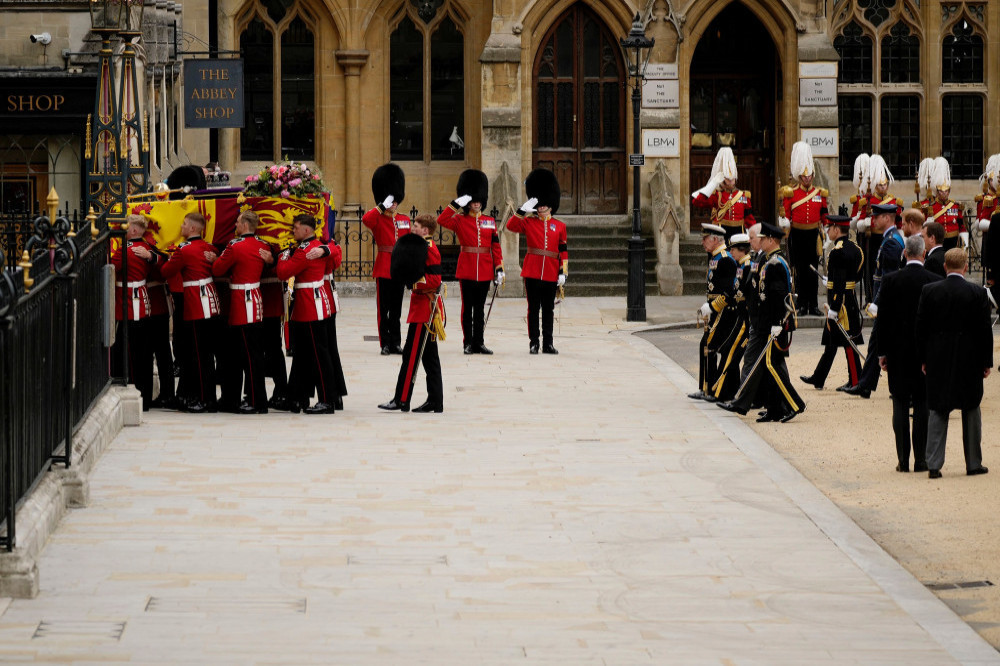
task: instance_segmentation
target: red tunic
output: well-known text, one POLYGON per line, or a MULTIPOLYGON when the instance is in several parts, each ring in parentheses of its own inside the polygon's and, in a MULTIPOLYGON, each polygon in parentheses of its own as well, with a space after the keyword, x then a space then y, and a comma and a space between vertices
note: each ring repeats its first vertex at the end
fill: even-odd
POLYGON ((461 248, 457 264, 456 279, 463 280, 488 281, 494 279, 497 269, 503 265, 501 248, 495 219, 485 215, 466 215, 449 205, 437 218, 438 225, 456 232, 461 248))
POLYGON ((800 184, 793 189, 790 196, 784 196, 782 200, 785 217, 790 221, 793 229, 809 230, 818 228, 819 224, 826 224, 827 208, 827 199, 823 190, 815 186, 804 190, 800 184), (801 205, 797 202, 805 200, 801 205))
MULTIPOLYGON (((426 271, 424 277, 414 285, 411 295, 407 323, 429 323, 433 303, 442 281, 441 270, 441 258, 439 250, 430 238, 426 238, 428 249, 426 264, 426 271)), ((443 317, 443 302, 438 294, 438 307, 443 317)))
POLYGON ((398 212, 391 216, 382 212, 377 208, 373 208, 363 215, 362 221, 366 227, 372 230, 376 247, 376 254, 373 272, 373 277, 390 279, 391 254, 396 240, 410 231, 410 218, 398 212))
POLYGON ((984 195, 977 196, 977 219, 989 221, 994 213, 1000 209, 1000 198, 992 191, 984 195))
POLYGON ((935 199, 932 201, 925 200, 922 204, 926 220, 937 222, 943 225, 945 229, 945 238, 951 238, 957 237, 960 232, 965 230, 962 211, 958 204, 949 199, 943 205, 939 200, 935 199))
POLYGON ((260 322, 263 318, 263 300, 261 292, 261 275, 266 264, 259 254, 260 249, 270 253, 270 247, 253 234, 248 234, 232 240, 212 266, 213 274, 218 277, 229 274, 230 280, 230 307, 228 321, 230 325, 237 326, 260 322))
MULTIPOLYGON (((147 289, 147 276, 151 263, 135 254, 136 249, 141 247, 147 250, 152 251, 149 245, 141 239, 131 239, 127 241, 129 254, 127 262, 127 285, 122 284, 121 278, 122 266, 122 250, 120 246, 111 255, 111 264, 116 268, 115 312, 116 320, 120 322, 123 318, 122 307, 123 289, 127 286, 129 291, 129 297, 128 320, 133 321, 147 318, 152 314, 150 301, 147 289)), ((159 256, 153 253, 154 263, 159 256)))
POLYGON ((276 259, 273 264, 265 264, 261 278, 261 291, 263 303, 263 313, 264 318, 283 317, 285 305, 285 283, 277 277, 277 266, 279 254, 279 248, 275 243, 268 245, 276 259))
POLYGON ((548 217, 544 220, 534 215, 522 218, 515 215, 508 220, 507 229, 517 233, 525 232, 527 249, 521 272, 521 277, 556 282, 562 269, 562 263, 568 259, 566 225, 553 217, 548 217))
POLYGON ((205 241, 199 236, 195 236, 180 244, 176 250, 162 268, 162 275, 169 279, 177 275, 181 276, 184 296, 184 320, 207 319, 220 314, 220 306, 215 284, 212 277, 211 264, 204 256, 205 252, 216 253, 215 247, 205 241))
POLYGON ((307 251, 323 245, 317 238, 313 237, 301 242, 282 255, 277 265, 277 275, 280 280, 287 280, 294 277, 295 298, 290 320, 302 322, 322 321, 332 315, 332 305, 324 277, 326 269, 326 258, 311 260, 306 258, 307 251))
POLYGON ((737 233, 741 232, 757 223, 753 215, 750 200, 750 192, 741 190, 737 188, 732 191, 715 190, 710 197, 699 192, 692 200, 692 206, 712 209, 712 223, 721 225, 737 233), (730 206, 729 201, 736 199, 730 206))
POLYGON ((338 311, 338 304, 334 292, 334 276, 336 269, 342 264, 342 251, 339 245, 334 242, 330 242, 327 246, 331 252, 326 259, 325 274, 324 276, 325 284, 331 304, 332 313, 336 314, 338 311))

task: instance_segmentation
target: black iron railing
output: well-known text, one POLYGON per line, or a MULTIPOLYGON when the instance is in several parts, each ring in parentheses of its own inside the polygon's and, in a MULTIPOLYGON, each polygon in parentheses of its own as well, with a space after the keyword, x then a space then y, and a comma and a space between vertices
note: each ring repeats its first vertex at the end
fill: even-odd
POLYGON ((18 506, 53 463, 71 466, 73 431, 109 382, 107 350, 103 343, 102 268, 107 262, 109 233, 102 220, 81 218, 79 214, 58 215, 53 204, 50 213, 34 219, 29 235, 4 229, 3 238, 20 254, 12 257, 0 249, 0 413, 4 416, 0 429, 0 547, 12 550, 16 542, 15 515, 18 506))

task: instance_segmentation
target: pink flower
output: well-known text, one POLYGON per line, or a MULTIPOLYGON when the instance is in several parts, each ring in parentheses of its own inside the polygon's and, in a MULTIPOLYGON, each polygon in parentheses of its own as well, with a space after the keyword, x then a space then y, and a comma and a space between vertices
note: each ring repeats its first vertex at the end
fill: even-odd
POLYGON ((320 176, 318 175, 313 175, 312 178, 315 182, 316 181, 320 180, 320 176))
POLYGON ((280 179, 276 179, 273 183, 273 184, 275 187, 279 187, 283 185, 284 184, 282 180, 280 179))
POLYGON ((272 174, 276 174, 278 169, 278 167, 277 165, 273 165, 269 168, 269 172, 272 174))
POLYGON ((282 190, 281 193, 281 197, 283 198, 287 198, 291 196, 290 192, 287 190, 282 190))
POLYGON ((288 182, 288 185, 292 187, 297 187, 302 184, 302 179, 300 178, 296 178, 288 182))

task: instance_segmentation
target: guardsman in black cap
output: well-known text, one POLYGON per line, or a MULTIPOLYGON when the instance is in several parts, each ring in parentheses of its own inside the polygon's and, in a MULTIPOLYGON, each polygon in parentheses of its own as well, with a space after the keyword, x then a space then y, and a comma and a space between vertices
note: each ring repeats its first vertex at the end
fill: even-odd
POLYGON ((751 289, 756 289, 757 285, 753 280, 754 265, 752 260, 750 236, 744 233, 730 235, 728 251, 737 264, 736 281, 736 290, 734 296, 734 307, 736 318, 732 333, 720 348, 720 364, 717 379, 711 389, 711 394, 716 400, 727 401, 734 399, 740 383, 740 365, 747 343, 750 328, 747 299, 751 289))
POLYGON ((828 274, 826 279, 827 295, 827 318, 822 336, 824 351, 812 375, 801 377, 802 381, 822 390, 839 347, 845 350, 849 378, 845 387, 857 385, 861 368, 861 360, 855 346, 863 343, 861 316, 855 289, 863 274, 864 255, 861 249, 850 239, 850 216, 827 215, 827 238, 833 245, 828 258, 828 274))
POLYGON ((705 330, 699 345, 699 391, 689 394, 688 398, 714 401, 717 395, 713 389, 719 376, 718 356, 720 351, 725 348, 737 331, 738 320, 735 304, 737 263, 726 250, 725 237, 726 231, 721 225, 702 223, 702 246, 709 255, 707 279, 706 301, 699 310, 699 316, 706 321, 705 330))
POLYGON ((405 177, 401 167, 392 163, 388 163, 377 168, 372 177, 372 191, 377 205, 362 216, 362 221, 373 233, 376 252, 372 276, 376 279, 377 291, 376 298, 379 341, 382 355, 401 354, 400 316, 405 285, 391 278, 390 269, 392 251, 397 239, 410 233, 410 218, 396 209, 405 196, 405 177))
POLYGON ((438 225, 455 232, 461 247, 455 276, 460 282, 462 301, 462 312, 463 346, 465 354, 493 354, 484 344, 484 332, 485 302, 491 283, 501 284, 504 278, 502 253, 495 218, 481 214, 487 204, 489 181, 483 172, 469 168, 460 174, 456 190, 458 196, 437 218, 438 225))
POLYGON ((559 354, 553 345, 553 316, 555 296, 558 288, 564 286, 568 272, 567 234, 565 224, 552 216, 558 211, 561 195, 561 189, 555 175, 547 169, 539 168, 532 171, 525 180, 525 188, 529 198, 507 223, 507 229, 516 233, 525 232, 527 249, 521 272, 528 302, 529 353, 537 354, 539 350, 539 335, 538 316, 541 309, 542 329, 542 352, 546 354, 559 354))
POLYGON ((790 267, 780 251, 780 242, 785 232, 779 227, 762 222, 761 229, 761 248, 766 254, 760 269, 758 296, 754 326, 755 334, 767 336, 758 359, 746 359, 752 368, 737 398, 731 401, 716 403, 720 408, 746 415, 759 388, 769 389, 767 412, 758 420, 787 422, 805 410, 805 404, 790 382, 785 361, 796 325, 790 267))

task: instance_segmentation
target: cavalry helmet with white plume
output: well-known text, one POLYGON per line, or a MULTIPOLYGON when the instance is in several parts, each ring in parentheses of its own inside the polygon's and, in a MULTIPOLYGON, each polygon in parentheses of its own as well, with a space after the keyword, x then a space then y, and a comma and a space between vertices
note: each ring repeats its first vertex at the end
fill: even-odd
POLYGON ((988 188, 996 190, 996 184, 998 177, 998 167, 1000 167, 1000 154, 994 154, 989 157, 986 163, 984 172, 978 177, 984 193, 988 192, 988 188))
POLYGON ((711 174, 713 178, 720 174, 726 179, 736 180, 738 176, 736 161, 731 147, 722 147, 717 154, 713 163, 711 174))
POLYGON ((887 185, 893 183, 894 179, 884 159, 879 154, 875 154, 870 157, 867 176, 866 180, 868 185, 872 190, 881 185, 887 185))
POLYGON ((867 177, 870 158, 867 153, 861 153, 856 158, 854 162, 853 181, 854 188, 862 195, 866 195, 868 189, 867 184, 867 177))
POLYGON ((946 158, 940 156, 934 159, 930 174, 930 188, 932 191, 943 190, 950 190, 951 184, 950 166, 946 158))
POLYGON ((791 154, 791 174, 793 178, 797 179, 801 176, 811 176, 814 172, 814 167, 812 151, 808 144, 801 141, 799 141, 793 144, 791 154))
POLYGON ((934 161, 933 158, 924 158, 919 164, 914 188, 917 195, 920 196, 921 192, 926 192, 928 197, 931 198, 930 181, 930 173, 934 161))

